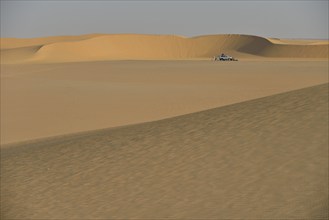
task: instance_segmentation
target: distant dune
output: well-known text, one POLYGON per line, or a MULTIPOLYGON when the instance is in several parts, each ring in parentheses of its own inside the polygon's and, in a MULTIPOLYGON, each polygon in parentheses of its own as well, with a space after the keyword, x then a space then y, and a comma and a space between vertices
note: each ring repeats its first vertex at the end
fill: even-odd
POLYGON ((158 219, 162 218, 185 219, 328 219, 328 83, 317 86, 191 114, 153 122, 83 133, 11 146, 1 151, 1 219, 108 219, 158 219))
POLYGON ((107 35, 95 34, 93 35, 71 36, 25 39, 13 39, 5 38, 1 39, 1 55, 3 63, 38 62, 75 62, 105 60, 164 60, 209 59, 223 52, 237 57, 241 59, 287 58, 328 58, 328 41, 292 40, 269 39, 256 36, 231 34, 223 35, 211 35, 188 38, 174 35, 153 35, 131 34, 119 34, 107 35))
POLYGON ((98 36, 102 36, 98 34, 91 34, 89 35, 69 36, 56 36, 37 38, 1 38, 1 49, 11 49, 23 47, 38 46, 42 46, 48 44, 59 42, 76 41, 82 40, 98 36))

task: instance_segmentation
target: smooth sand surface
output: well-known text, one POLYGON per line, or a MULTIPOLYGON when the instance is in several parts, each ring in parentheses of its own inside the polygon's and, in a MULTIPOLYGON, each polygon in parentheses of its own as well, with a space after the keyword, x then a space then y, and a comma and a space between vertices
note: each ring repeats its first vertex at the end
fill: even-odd
POLYGON ((94 37, 100 36, 102 35, 96 34, 88 34, 88 35, 68 36, 55 36, 36 38, 1 38, 0 44, 1 42, 0 48, 3 49, 10 49, 27 47, 34 46, 42 46, 48 44, 59 42, 77 41, 87 39, 94 37))
POLYGON ((80 62, 108 60, 168 60, 211 59, 221 53, 228 53, 242 60, 285 58, 307 58, 328 59, 328 52, 329 40, 323 40, 312 41, 308 40, 285 40, 265 38, 257 36, 232 34, 214 35, 208 35, 188 38, 180 36, 170 35, 120 34, 103 35, 99 34, 92 35, 69 36, 27 39, 1 38, 1 63, 37 63, 80 62))
POLYGON ((1 143, 11 143, 64 134, 125 125, 157 120, 199 111, 266 96, 328 82, 328 63, 324 61, 260 61, 226 62, 198 61, 109 61, 105 62, 88 62, 52 64, 1 65, 1 143))
POLYGON ((162 219, 168 218, 181 219, 328 219, 328 84, 317 86, 200 112, 159 121, 56 138, 28 144, 21 144, 3 149, 1 153, 1 218, 6 219, 162 219))

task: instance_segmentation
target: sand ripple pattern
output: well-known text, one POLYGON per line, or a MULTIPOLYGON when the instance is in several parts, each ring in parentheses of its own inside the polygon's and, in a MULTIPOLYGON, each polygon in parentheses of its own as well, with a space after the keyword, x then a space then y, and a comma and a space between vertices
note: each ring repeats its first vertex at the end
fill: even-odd
POLYGON ((1 215, 2 219, 123 219, 135 218, 146 219, 172 218, 185 219, 328 219, 328 83, 317 86, 182 116, 158 121, 80 134, 14 146, 1 151, 1 215))

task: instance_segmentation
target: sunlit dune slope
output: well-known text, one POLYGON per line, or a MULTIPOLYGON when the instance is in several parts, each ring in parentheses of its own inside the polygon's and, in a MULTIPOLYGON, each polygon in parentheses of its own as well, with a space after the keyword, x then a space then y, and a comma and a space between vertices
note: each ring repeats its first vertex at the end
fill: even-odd
POLYGON ((77 62, 69 63, 1 65, 1 107, 1 118, 0 122, 1 144, 17 142, 58 135, 138 123, 157 120, 213 108, 311 86, 328 82, 328 61, 296 61, 292 62, 280 61, 262 61, 228 62, 224 63, 204 61, 98 61, 96 62, 77 62))
POLYGON ((317 42, 303 41, 283 41, 247 35, 211 35, 188 38, 172 35, 151 35, 129 34, 115 34, 113 35, 86 35, 78 37, 59 37, 35 39, 22 40, 14 43, 7 39, 3 42, 2 50, 4 58, 2 62, 14 62, 13 59, 6 60, 7 54, 11 48, 17 48, 19 44, 25 47, 21 52, 24 53, 31 46, 37 46, 40 48, 32 54, 28 59, 21 59, 20 52, 16 50, 17 54, 17 62, 22 61, 47 62, 73 62, 103 60, 152 60, 201 59, 209 59, 223 52, 242 58, 250 58, 259 59, 263 57, 280 58, 324 58, 328 57, 328 41, 317 42))
POLYGON ((106 219, 110 217, 114 219, 158 219, 162 218, 183 219, 328 219, 328 213, 328 147, 328 84, 317 86, 205 111, 153 122, 90 132, 12 146, 2 150, 1 167, 1 219, 106 219))
POLYGON ((57 36, 38 38, 1 38, 0 44, 0 48, 3 49, 10 49, 24 47, 36 46, 40 46, 52 43, 58 42, 75 41, 82 40, 98 36, 100 36, 100 34, 89 34, 89 35, 69 36, 57 36))

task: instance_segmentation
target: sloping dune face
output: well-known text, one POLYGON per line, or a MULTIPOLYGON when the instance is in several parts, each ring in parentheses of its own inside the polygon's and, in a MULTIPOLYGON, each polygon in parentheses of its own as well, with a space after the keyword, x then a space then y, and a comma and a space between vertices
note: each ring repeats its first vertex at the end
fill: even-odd
POLYGON ((92 35, 70 36, 60 36, 40 38, 31 38, 27 39, 11 38, 1 38, 0 47, 1 63, 18 63, 27 62, 35 56, 39 49, 46 45, 53 43, 60 42, 69 42, 82 40, 98 36, 97 34, 90 34, 92 35))
POLYGON ((328 219, 328 83, 317 86, 219 108, 158 121, 45 140, 33 143, 16 145, 1 151, 1 218, 6 219, 109 219, 207 219, 328 219))
POLYGON ((57 42, 76 41, 82 40, 98 36, 98 34, 90 34, 90 35, 70 36, 58 36, 39 38, 29 38, 25 39, 17 38, 1 38, 1 49, 11 49, 23 47, 38 46, 40 46, 57 42))
POLYGON ((57 37, 24 41, 5 40, 2 47, 8 54, 8 49, 16 48, 20 45, 25 47, 37 45, 41 47, 30 57, 29 61, 40 62, 73 62, 84 61, 107 60, 161 60, 192 59, 210 59, 222 52, 231 54, 241 58, 257 56, 259 58, 263 57, 286 58, 324 58, 328 57, 328 41, 317 43, 318 42, 301 41, 291 43, 278 40, 271 40, 261 37, 245 35, 212 35, 189 38, 171 35, 149 35, 127 34, 120 34, 116 35, 88 35, 77 37, 57 37))
POLYGON ((42 46, 36 45, 32 45, 34 46, 21 47, 9 49, 2 49, 1 52, 1 63, 12 63, 23 62, 28 60, 35 56, 35 55, 42 46))
POLYGON ((1 65, 1 107, 1 117, 0 124, 1 144, 30 140, 40 138, 103 128, 113 127, 162 119, 231 104, 324 83, 328 82, 328 61, 295 61, 291 62, 283 61, 250 61, 227 63, 204 61, 98 61, 91 62, 39 64, 1 65))

